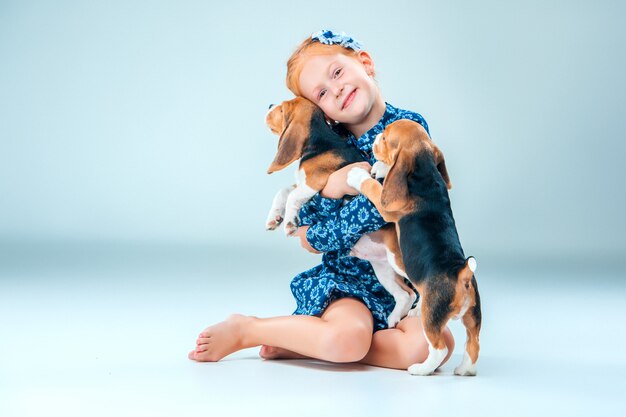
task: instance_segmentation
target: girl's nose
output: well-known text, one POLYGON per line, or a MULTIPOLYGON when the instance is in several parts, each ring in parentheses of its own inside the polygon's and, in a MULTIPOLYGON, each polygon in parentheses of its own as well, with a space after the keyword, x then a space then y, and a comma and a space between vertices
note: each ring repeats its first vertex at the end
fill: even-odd
POLYGON ((331 90, 333 94, 337 97, 339 97, 340 96, 343 89, 343 85, 338 84, 340 83, 336 83, 332 85, 331 90))

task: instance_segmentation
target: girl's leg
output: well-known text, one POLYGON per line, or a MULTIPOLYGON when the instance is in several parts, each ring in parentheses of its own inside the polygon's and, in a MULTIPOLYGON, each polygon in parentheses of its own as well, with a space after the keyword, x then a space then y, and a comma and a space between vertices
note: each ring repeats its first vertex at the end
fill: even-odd
MULTIPOLYGON (((398 369, 406 369, 411 365, 417 363, 422 363, 428 355, 428 343, 424 334, 421 318, 417 317, 404 317, 395 328, 378 331, 374 334, 370 350, 367 354, 360 362, 371 365, 382 367, 398 369)), ((447 326, 444 331, 444 338, 448 352, 442 363, 445 363, 451 355, 454 349, 454 337, 447 326)))
POLYGON ((203 331, 197 341, 196 349, 189 353, 189 358, 198 361, 217 361, 230 354, 242 349, 263 345, 274 346, 309 357, 334 362, 353 362, 361 360, 367 353, 372 342, 373 318, 370 311, 361 301, 351 298, 345 298, 332 302, 320 317, 299 315, 267 318, 260 318, 237 315, 230 316, 226 321, 209 327, 203 331))
MULTIPOLYGON (((360 362, 376 366, 397 369, 406 369, 414 363, 422 363, 428 355, 428 344, 423 332, 421 319, 416 317, 405 317, 395 328, 378 331, 374 334, 370 350, 360 362)), ((284 349, 270 346, 263 346, 260 355, 266 359, 299 359, 308 357, 284 349)), ((448 353, 442 364, 448 360, 454 349, 454 339, 448 327, 444 331, 444 338, 448 349, 448 353)))
POLYGON ((266 345, 262 345, 259 352, 259 356, 264 359, 310 359, 309 357, 281 348, 266 345))

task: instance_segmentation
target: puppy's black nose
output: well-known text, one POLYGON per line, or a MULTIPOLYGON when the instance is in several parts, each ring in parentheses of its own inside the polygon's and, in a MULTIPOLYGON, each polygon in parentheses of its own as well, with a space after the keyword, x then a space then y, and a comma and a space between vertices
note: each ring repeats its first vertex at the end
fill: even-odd
POLYGON ((274 104, 270 104, 268 108, 268 110, 269 110, 276 105, 274 104))

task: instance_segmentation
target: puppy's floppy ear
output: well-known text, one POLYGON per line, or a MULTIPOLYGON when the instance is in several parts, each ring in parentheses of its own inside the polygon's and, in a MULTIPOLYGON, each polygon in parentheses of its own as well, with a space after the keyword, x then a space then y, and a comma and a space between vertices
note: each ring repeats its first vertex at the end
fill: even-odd
POLYGON ((438 147, 433 144, 435 164, 445 183, 448 190, 452 189, 452 185, 446 167, 444 155, 438 147))
POLYGON ((301 157, 304 145, 309 135, 309 128, 302 122, 294 118, 292 118, 288 123, 285 129, 279 139, 278 149, 274 160, 268 169, 268 174, 283 169, 294 161, 301 157))
POLYGON ((409 203, 408 182, 408 174, 413 170, 412 160, 407 151, 401 150, 384 181, 381 196, 381 203, 383 208, 390 212, 400 211, 406 207, 409 203))

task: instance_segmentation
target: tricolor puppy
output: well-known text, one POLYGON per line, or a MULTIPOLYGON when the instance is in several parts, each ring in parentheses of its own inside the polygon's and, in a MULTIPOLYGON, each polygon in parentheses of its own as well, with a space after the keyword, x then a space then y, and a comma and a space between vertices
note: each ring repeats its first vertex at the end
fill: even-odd
POLYGON ((425 129, 418 123, 408 120, 399 120, 387 126, 374 142, 373 151, 376 158, 391 167, 382 185, 370 177, 368 172, 360 168, 353 168, 348 175, 348 184, 359 190, 373 202, 386 221, 395 223, 399 241, 401 263, 397 266, 403 270, 419 292, 420 302, 418 306, 429 347, 429 355, 423 363, 411 365, 408 370, 411 374, 429 375, 439 367, 447 352, 442 332, 450 318, 462 318, 467 334, 466 349, 462 363, 453 371, 458 375, 475 375, 479 348, 479 333, 481 325, 480 299, 474 273, 477 264, 473 257, 466 258, 460 243, 450 205, 448 193, 450 182, 442 152, 432 143, 425 129))
MULTIPOLYGON (((352 163, 365 161, 360 153, 342 137, 332 130, 320 109, 310 101, 299 97, 271 107, 266 117, 266 123, 272 132, 280 136, 276 156, 268 170, 269 174, 282 169, 300 158, 300 162, 296 177, 297 184, 279 191, 274 199, 266 223, 267 230, 275 230, 284 220, 286 234, 290 236, 296 232, 299 223, 298 212, 303 204, 324 188, 331 174, 341 168, 352 163)), ((371 235, 364 235, 355 245, 352 255, 369 261, 381 285, 395 298, 396 306, 388 318, 388 327, 394 327, 400 319, 406 315, 416 298, 416 294, 404 284, 404 280, 397 274, 392 265, 388 262, 383 242, 398 243, 395 227, 385 227, 371 235), (382 255, 376 248, 383 246, 382 255)))
POLYGON ((359 152, 329 126, 321 109, 308 100, 299 97, 271 107, 266 117, 266 123, 273 133, 280 135, 277 153, 268 170, 268 174, 281 170, 300 158, 299 168, 296 174, 296 184, 279 192, 276 197, 266 225, 268 230, 273 230, 285 219, 285 233, 290 236, 296 232, 299 223, 298 212, 303 204, 324 188, 330 175, 337 170, 352 163, 365 161, 359 152), (284 206, 284 213, 280 212, 281 206, 284 206))

